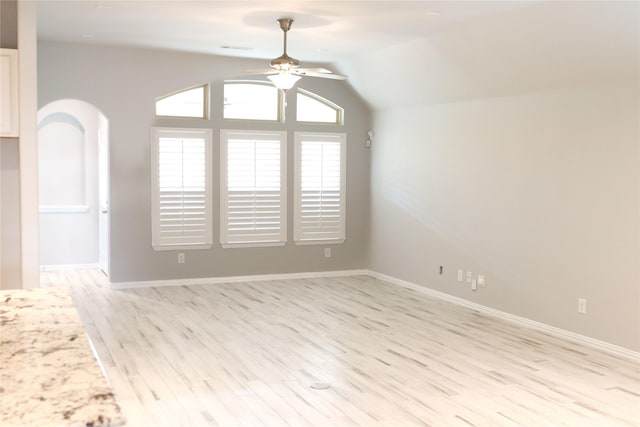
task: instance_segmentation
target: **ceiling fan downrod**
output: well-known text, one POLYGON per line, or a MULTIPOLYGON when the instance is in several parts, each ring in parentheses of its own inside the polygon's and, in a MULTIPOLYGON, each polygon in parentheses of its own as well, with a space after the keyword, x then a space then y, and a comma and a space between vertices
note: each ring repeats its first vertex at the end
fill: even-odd
POLYGON ((277 20, 280 25, 280 27, 284 34, 284 46, 283 53, 280 57, 273 59, 270 63, 272 67, 277 69, 281 71, 286 71, 298 67, 300 65, 298 60, 287 55, 287 32, 289 31, 294 20, 291 18, 281 18, 277 20))

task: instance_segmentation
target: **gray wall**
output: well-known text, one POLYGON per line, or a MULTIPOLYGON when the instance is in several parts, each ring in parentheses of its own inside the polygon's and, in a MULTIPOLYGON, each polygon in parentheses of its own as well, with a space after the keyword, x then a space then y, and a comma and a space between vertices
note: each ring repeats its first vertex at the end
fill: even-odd
POLYGON ((639 2, 533 2, 504 13, 485 17, 407 43, 368 52, 352 60, 347 70, 354 85, 374 106, 374 130, 376 134, 372 151, 371 269, 494 308, 640 352, 640 31, 639 2), (476 292, 456 280, 457 269, 487 276, 487 287, 476 292), (588 299, 587 314, 577 314, 578 297, 588 299), (411 67, 401 68, 394 66, 411 57, 411 67), (439 265, 444 266, 444 276, 437 275, 439 265))
MULTIPOLYGON (((261 124, 226 121, 222 119, 222 80, 236 77, 248 69, 263 68, 266 61, 248 60, 164 51, 107 47, 49 42, 41 42, 38 47, 39 106, 64 98, 78 99, 94 104, 110 121, 111 189, 111 281, 116 282, 161 279, 208 277, 366 268, 366 253, 369 222, 369 150, 363 146, 371 125, 369 110, 346 82, 304 79, 297 85, 327 98, 345 108, 345 127, 321 125, 296 126, 292 119, 296 101, 293 91, 288 95, 288 124, 261 124), (222 249, 217 243, 209 250, 187 251, 185 265, 176 264, 176 251, 153 251, 151 247, 150 198, 150 126, 177 126, 185 124, 183 120, 155 120, 153 114, 155 97, 205 82, 212 82, 212 120, 187 120, 188 126, 214 129, 214 167, 219 164, 219 132, 220 128, 279 129, 288 131, 289 153, 292 153, 294 130, 318 129, 348 133, 347 167, 347 238, 344 244, 333 247, 333 258, 323 257, 323 246, 297 246, 290 242, 283 247, 273 248, 222 249)), ((219 176, 214 170, 214 242, 219 242, 219 176)), ((293 173, 289 173, 289 235, 292 235, 292 203, 293 173)), ((288 159, 291 172, 294 158, 291 154, 288 159)))
POLYGON ((636 81, 613 85, 384 111, 375 114, 376 139, 372 154, 372 196, 371 269, 478 303, 638 351, 640 347, 639 194, 640 88, 636 81), (457 282, 457 269, 487 276, 487 288, 472 292, 469 285, 457 282), (588 310, 586 316, 577 312, 577 298, 588 298, 588 310), (446 269, 441 277, 436 271, 441 264, 446 269))
POLYGON ((3 48, 17 49, 18 45, 17 36, 17 1, 13 0, 2 0, 0 3, 0 47, 3 48))

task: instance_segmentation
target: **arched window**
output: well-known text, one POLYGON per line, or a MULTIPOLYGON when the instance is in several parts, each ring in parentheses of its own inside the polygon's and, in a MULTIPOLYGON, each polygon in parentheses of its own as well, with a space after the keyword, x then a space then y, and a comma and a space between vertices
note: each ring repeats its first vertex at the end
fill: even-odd
POLYGON ((344 116, 344 109, 326 99, 305 90, 297 88, 297 122, 324 123, 342 125, 344 116))
POLYGON ((224 119, 231 119, 257 120, 268 121, 283 121, 283 115, 282 111, 283 101, 280 91, 272 84, 267 82, 241 81, 227 81, 224 85, 224 119))
POLYGON ((155 116, 174 117, 199 118, 205 119, 208 118, 208 84, 186 89, 167 95, 161 97, 156 100, 155 107, 155 116))

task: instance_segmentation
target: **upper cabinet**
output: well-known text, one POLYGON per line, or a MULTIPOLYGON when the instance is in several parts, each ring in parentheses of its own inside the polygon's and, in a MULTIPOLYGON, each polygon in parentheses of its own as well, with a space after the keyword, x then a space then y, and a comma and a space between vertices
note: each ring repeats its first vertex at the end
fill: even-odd
POLYGON ((19 114, 18 91, 18 54, 16 49, 0 49, 0 137, 15 137, 19 136, 19 114))

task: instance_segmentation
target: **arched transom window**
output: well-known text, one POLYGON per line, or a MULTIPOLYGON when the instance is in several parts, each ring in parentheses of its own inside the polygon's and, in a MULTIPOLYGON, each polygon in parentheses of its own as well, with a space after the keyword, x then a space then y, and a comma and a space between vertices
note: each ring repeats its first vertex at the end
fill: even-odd
POLYGON ((308 91, 298 88, 297 91, 297 122, 304 122, 334 124, 343 125, 344 112, 343 108, 320 96, 308 91))
POLYGON ((173 117, 200 118, 204 119, 208 118, 208 84, 182 90, 168 95, 163 96, 157 99, 155 105, 155 115, 162 117, 173 117))

